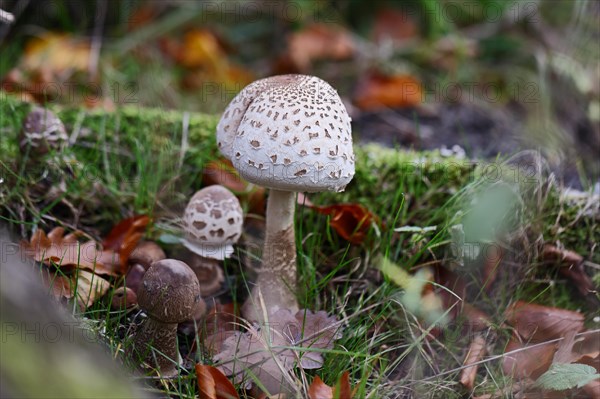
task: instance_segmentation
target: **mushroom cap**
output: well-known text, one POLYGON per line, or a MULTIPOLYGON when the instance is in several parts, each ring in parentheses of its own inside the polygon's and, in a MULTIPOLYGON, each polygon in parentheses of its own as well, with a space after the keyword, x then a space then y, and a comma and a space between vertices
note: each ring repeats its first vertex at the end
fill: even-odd
POLYGON ((50 110, 36 106, 29 112, 24 121, 19 139, 19 148, 24 153, 29 145, 33 154, 43 155, 47 153, 51 150, 58 150, 68 141, 68 137, 65 127, 61 120, 50 110))
POLYGON ((184 213, 185 238, 183 243, 189 250, 203 257, 221 260, 230 256, 233 252, 233 246, 241 236, 243 221, 243 211, 237 197, 227 189, 219 185, 213 185, 196 192, 189 202, 184 213))
POLYGON ((146 272, 137 293, 138 304, 151 318, 164 323, 178 323, 188 320, 194 316, 202 301, 198 280, 193 270, 183 262, 172 259, 165 259, 153 263, 146 272))
POLYGON ((307 192, 342 191, 354 176, 355 166, 351 132, 350 118, 337 92, 326 82, 317 77, 304 75, 280 75, 256 81, 242 90, 227 107, 217 127, 217 143, 222 154, 230 160, 243 178, 258 185, 278 190, 307 192))
POLYGON ((152 263, 166 258, 166 255, 162 248, 156 243, 152 241, 141 241, 136 247, 129 257, 128 262, 131 264, 138 264, 143 265, 144 269, 148 269, 152 263))

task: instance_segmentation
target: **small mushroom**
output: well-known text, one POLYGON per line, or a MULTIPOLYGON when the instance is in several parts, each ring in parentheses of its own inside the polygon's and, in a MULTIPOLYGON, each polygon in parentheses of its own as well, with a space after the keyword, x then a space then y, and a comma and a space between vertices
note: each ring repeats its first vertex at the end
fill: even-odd
POLYGON ((177 375, 177 365, 180 357, 177 345, 177 324, 186 321, 200 313, 205 312, 206 306, 201 297, 199 284, 193 271, 183 262, 172 259, 166 259, 155 262, 146 272, 141 285, 137 293, 138 306, 149 315, 135 335, 133 346, 135 353, 148 364, 155 367, 160 375, 167 378, 177 375))
POLYGON ((24 155, 28 150, 30 156, 41 156, 46 154, 51 151, 59 151, 68 143, 68 137, 64 126, 60 119, 50 110, 35 106, 29 113, 24 120, 19 139, 19 148, 24 155))
POLYGON ((129 258, 129 264, 139 264, 143 266, 147 270, 150 266, 153 263, 160 260, 166 259, 165 253, 159 245, 152 241, 141 241, 137 246, 131 254, 129 258))
POLYGON ((217 291, 224 280, 224 274, 220 266, 219 261, 229 257, 233 252, 233 246, 241 236, 243 220, 243 211, 236 196, 224 187, 217 185, 213 185, 196 192, 189 202, 185 210, 183 218, 185 233, 183 244, 194 254, 188 258, 188 264, 194 271, 199 281, 203 295, 210 295, 217 291))
POLYGON ((111 310, 117 310, 130 309, 134 307, 137 303, 137 296, 134 290, 128 287, 120 287, 115 290, 111 299, 111 310))
POLYGON ((257 185, 271 189, 268 198, 266 220, 267 224, 262 263, 257 280, 250 297, 242 310, 247 319, 260 320, 263 313, 260 306, 262 295, 268 315, 283 307, 293 311, 299 310, 296 299, 296 253, 293 222, 296 192, 343 191, 354 175, 355 169, 351 131, 350 118, 338 94, 328 83, 314 76, 298 75, 282 75, 259 80, 244 88, 229 104, 217 126, 217 144, 222 154, 229 159, 243 178, 257 185))

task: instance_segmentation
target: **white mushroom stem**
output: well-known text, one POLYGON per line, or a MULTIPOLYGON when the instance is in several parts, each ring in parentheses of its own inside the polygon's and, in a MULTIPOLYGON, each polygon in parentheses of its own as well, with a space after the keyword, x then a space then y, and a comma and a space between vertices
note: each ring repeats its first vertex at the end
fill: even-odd
POLYGON ((266 235, 263 252, 262 263, 257 280, 250 297, 244 306, 244 313, 247 318, 253 320, 263 320, 265 313, 269 315, 281 308, 285 308, 295 312, 299 309, 296 298, 297 282, 296 254, 294 228, 294 213, 296 198, 296 193, 271 189, 268 197, 266 219, 266 235), (266 307, 262 307, 261 297, 266 307))

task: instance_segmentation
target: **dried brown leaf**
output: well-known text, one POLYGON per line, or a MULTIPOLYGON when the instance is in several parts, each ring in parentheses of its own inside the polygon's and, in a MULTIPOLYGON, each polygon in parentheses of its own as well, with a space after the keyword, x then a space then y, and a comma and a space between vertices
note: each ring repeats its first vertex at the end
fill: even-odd
POLYGON ((541 255, 544 261, 553 264, 559 264, 559 273, 563 276, 571 280, 575 285, 580 294, 597 305, 600 303, 597 296, 597 290, 591 278, 586 272, 583 265, 583 257, 575 252, 568 250, 559 248, 553 245, 545 244, 541 255))
POLYGON ((137 246, 140 240, 144 236, 147 227, 150 222, 149 216, 140 215, 138 216, 134 216, 123 220, 116 225, 105 238, 102 244, 105 249, 113 250, 119 254, 121 263, 122 262, 124 266, 127 262, 131 254, 137 246))
POLYGON ((62 269, 84 269, 103 275, 118 276, 123 274, 123 267, 119 256, 114 250, 103 250, 98 248, 98 244, 93 241, 88 241, 81 244, 76 241, 75 235, 71 234, 64 236, 64 229, 57 227, 50 232, 48 236, 40 229, 33 234, 30 243, 22 242, 22 249, 37 262, 42 262, 49 266, 53 264, 57 265, 62 269))
POLYGON ((311 311, 300 310, 295 314, 286 309, 280 309, 269 317, 268 321, 264 326, 251 325, 245 333, 237 332, 224 342, 222 351, 213 358, 215 362, 223 363, 218 367, 227 375, 232 375, 235 382, 244 383, 247 388, 253 384, 250 375, 255 376, 270 394, 285 392, 292 392, 294 383, 291 369, 296 366, 304 368, 317 368, 322 366, 323 360, 320 352, 312 351, 305 349, 331 349, 334 341, 342 336, 338 330, 335 317, 328 317, 325 312, 312 313, 311 311))
POLYGON ((574 331, 578 332, 583 330, 584 316, 580 312, 528 303, 522 301, 518 301, 509 306, 505 313, 507 323, 513 326, 523 341, 532 342, 541 342, 563 337, 570 331, 574 331))
MULTIPOLYGON (((481 335, 476 335, 471 342, 463 364, 467 365, 481 361, 485 355, 486 351, 486 343, 485 338, 481 335)), ((478 368, 478 365, 474 365, 465 368, 461 371, 460 382, 463 386, 469 390, 473 390, 478 368)))
POLYGON ((296 32, 289 36, 287 55, 292 63, 298 70, 303 71, 308 70, 314 61, 326 59, 333 60, 341 60, 349 58, 353 55, 355 48, 354 42, 348 32, 340 26, 328 24, 313 23, 296 32))
POLYGON ((518 380, 529 379, 535 380, 549 368, 552 363, 555 351, 557 347, 555 343, 544 344, 537 346, 528 345, 522 342, 515 332, 505 349, 505 355, 502 361, 502 367, 505 374, 509 375, 518 380), (516 353, 508 353, 513 351, 517 351, 516 353), (518 351, 523 348, 527 349, 518 351))
POLYGON ((375 110, 383 108, 389 108, 412 107, 419 105, 423 101, 423 97, 421 85, 417 79, 409 75, 396 75, 388 76, 377 73, 372 73, 367 75, 359 81, 354 97, 354 101, 359 108, 366 110, 375 110))

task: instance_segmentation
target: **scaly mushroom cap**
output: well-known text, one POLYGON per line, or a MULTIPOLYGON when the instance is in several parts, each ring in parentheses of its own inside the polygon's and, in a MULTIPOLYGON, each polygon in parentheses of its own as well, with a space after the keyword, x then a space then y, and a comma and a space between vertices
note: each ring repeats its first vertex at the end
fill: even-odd
POLYGON ((21 152, 25 152, 29 145, 32 154, 43 155, 47 153, 51 150, 59 150, 69 140, 64 125, 60 120, 52 111, 39 107, 34 107, 29 113, 24 121, 19 140, 19 145, 21 152))
POLYGON ((203 257, 221 260, 230 256, 233 252, 233 246, 241 236, 243 221, 243 211, 237 197, 224 187, 217 185, 213 185, 196 192, 189 202, 184 213, 185 238, 184 245, 193 252, 203 257))
POLYGON ((200 306, 204 305, 196 275, 185 263, 172 259, 165 259, 152 264, 145 274, 137 293, 138 304, 151 318, 164 323, 180 323, 192 318, 200 306))
POLYGON ((350 118, 337 92, 326 82, 316 77, 304 75, 282 75, 259 80, 244 88, 227 107, 217 127, 217 143, 221 152, 230 160, 243 178, 258 185, 277 190, 310 192, 329 191, 342 191, 354 176, 355 168, 350 122, 350 118))

